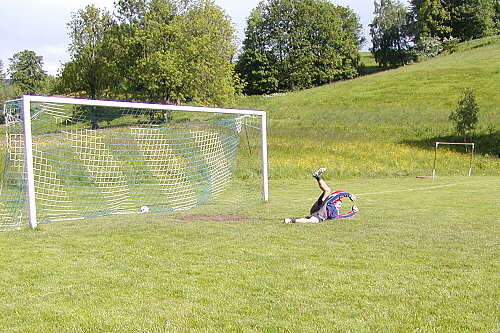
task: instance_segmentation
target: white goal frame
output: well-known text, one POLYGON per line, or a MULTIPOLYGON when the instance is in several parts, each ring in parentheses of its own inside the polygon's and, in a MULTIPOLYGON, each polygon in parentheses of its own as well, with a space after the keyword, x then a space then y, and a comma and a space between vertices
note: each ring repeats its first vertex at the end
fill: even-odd
POLYGON ((61 97, 50 97, 44 96, 24 95, 21 99, 22 115, 23 121, 24 151, 26 186, 26 193, 29 224, 31 228, 37 228, 37 223, 35 185, 34 164, 32 130, 30 107, 33 102, 67 104, 76 104, 88 106, 105 107, 128 108, 151 110, 216 113, 225 114, 242 114, 246 115, 259 116, 261 120, 261 126, 260 130, 261 134, 261 151, 262 183, 262 194, 264 202, 269 201, 268 182, 268 165, 267 134, 267 127, 266 112, 261 110, 247 110, 224 108, 206 107, 175 105, 132 102, 127 102, 61 97))
POLYGON ((435 145, 435 150, 433 168, 432 178, 434 179, 436 175, 437 152, 439 145, 459 145, 472 146, 471 150, 468 175, 470 178, 472 171, 472 165, 474 154, 475 147, 475 143, 463 143, 445 142, 441 142, 437 141, 435 145))

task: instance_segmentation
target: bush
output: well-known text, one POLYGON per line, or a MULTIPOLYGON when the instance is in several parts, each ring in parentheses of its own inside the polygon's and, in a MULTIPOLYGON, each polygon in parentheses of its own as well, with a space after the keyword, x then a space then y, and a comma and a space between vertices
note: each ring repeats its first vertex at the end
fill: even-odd
POLYGON ((440 54, 443 50, 443 44, 439 38, 435 37, 421 37, 418 41, 416 48, 416 54, 418 59, 435 57, 440 54))
POLYGON ((464 137, 464 143, 466 140, 467 134, 471 135, 478 121, 478 113, 479 109, 475 100, 473 92, 471 88, 466 88, 463 92, 462 98, 460 100, 456 109, 449 115, 449 120, 455 123, 455 127, 456 133, 464 137))

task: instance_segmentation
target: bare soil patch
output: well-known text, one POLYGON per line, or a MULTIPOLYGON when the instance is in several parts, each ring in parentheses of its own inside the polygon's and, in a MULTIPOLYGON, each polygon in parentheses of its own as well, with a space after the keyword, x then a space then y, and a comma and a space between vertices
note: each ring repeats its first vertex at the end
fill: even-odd
POLYGON ((241 215, 233 215, 228 214, 224 215, 212 215, 208 216, 198 215, 189 215, 176 218, 182 221, 207 221, 224 222, 245 221, 249 221, 256 220, 253 218, 249 218, 245 216, 241 215))

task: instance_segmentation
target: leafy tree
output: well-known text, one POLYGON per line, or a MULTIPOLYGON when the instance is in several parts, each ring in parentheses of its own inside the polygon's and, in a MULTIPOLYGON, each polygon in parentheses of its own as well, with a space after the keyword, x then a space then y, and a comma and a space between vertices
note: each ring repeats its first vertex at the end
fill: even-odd
POLYGON ((442 39, 450 36, 452 29, 450 25, 451 15, 445 6, 445 3, 441 0, 412 0, 413 5, 412 10, 415 17, 416 39, 419 40, 423 38, 433 38, 437 37, 442 39))
POLYGON ((493 20, 493 34, 500 34, 500 0, 494 0, 493 2, 493 6, 494 12, 492 20, 493 20))
POLYGON ((69 49, 71 60, 64 65, 61 76, 61 83, 64 88, 73 92, 82 92, 85 96, 93 98, 99 98, 105 96, 105 90, 110 86, 110 65, 107 61, 103 41, 111 19, 109 12, 101 10, 93 5, 88 5, 84 10, 80 10, 72 15, 72 19, 68 26, 70 30, 69 34, 72 40, 69 49))
POLYGON ((452 37, 458 38, 462 41, 479 38, 498 33, 497 26, 498 4, 498 0, 411 0, 412 8, 412 12, 416 21, 416 32, 417 38, 424 37, 437 37, 441 39, 452 37))
POLYGON ((464 142, 466 142, 467 134, 471 135, 478 121, 478 116, 479 108, 477 105, 472 89, 466 88, 463 92, 462 97, 459 101, 456 109, 450 114, 449 119, 451 121, 455 124, 455 129, 457 133, 464 138, 464 142))
POLYGON ((113 28, 108 41, 113 47, 107 48, 114 51, 111 57, 115 62, 122 92, 127 98, 157 102, 188 102, 196 104, 227 106, 234 104, 235 95, 239 93, 239 81, 234 72, 234 67, 230 61, 236 51, 235 31, 228 16, 210 1, 200 0, 169 1, 163 0, 120 0, 117 4, 117 23, 113 28))
POLYGON ((251 13, 247 21, 246 37, 243 43, 243 49, 237 64, 237 71, 247 84, 245 92, 251 94, 267 93, 307 88, 338 80, 356 77, 359 58, 358 52, 363 41, 359 19, 350 8, 335 5, 325 0, 263 0, 251 13))
POLYGON ((255 50, 248 49, 243 53, 242 53, 236 65, 236 71, 240 73, 245 82, 244 92, 250 95, 267 94, 279 91, 279 73, 275 65, 275 62, 270 52, 259 52, 255 50))
POLYGON ((107 97, 117 99, 126 99, 151 102, 170 102, 225 106, 232 106, 236 96, 241 90, 241 82, 235 74, 231 59, 236 51, 235 31, 228 16, 210 0, 119 0, 115 5, 116 12, 114 16, 93 6, 89 6, 73 15, 72 21, 68 24, 72 41, 70 46, 71 60, 64 65, 60 82, 60 90, 67 93, 76 93, 95 98, 107 97))
MULTIPOLYGON (((0 60, 0 105, 2 105, 5 101, 18 97, 20 93, 16 88, 15 86, 11 84, 6 82, 6 74, 4 71, 4 65, 2 60, 0 60)), ((3 117, 0 117, 0 121, 3 121, 3 117)))
MULTIPOLYGON (((4 61, 0 60, 0 105, 2 105, 5 101, 9 99, 8 89, 7 91, 8 86, 5 82, 6 75, 5 75, 3 62, 4 61)), ((3 115, 1 116, 0 117, 0 124, 4 124, 4 119, 3 115)))
POLYGON ((34 51, 25 50, 14 54, 12 58, 8 59, 11 61, 8 71, 13 84, 14 84, 19 88, 20 94, 38 94, 42 92, 47 75, 43 68, 43 56, 37 56, 34 51))
POLYGON ((447 0, 449 3, 449 10, 451 14, 451 27, 453 36, 463 41, 466 40, 481 38, 492 34, 494 25, 493 16, 494 18, 495 13, 493 1, 489 0, 447 0))
POLYGON ((4 65, 2 60, 0 58, 0 83, 3 84, 6 76, 4 72, 4 65))
POLYGON ((380 0, 380 2, 375 1, 374 19, 370 25, 370 31, 373 46, 371 50, 376 62, 381 66, 395 66, 409 64, 413 59, 412 47, 413 41, 413 37, 408 10, 399 0, 380 0))
POLYGON ((240 92, 240 82, 234 71, 234 65, 230 62, 236 52, 236 37, 234 28, 229 17, 218 7, 209 2, 202 1, 187 10, 179 19, 179 25, 181 33, 175 44, 176 48, 180 54, 181 64, 185 74, 181 84, 182 92, 191 100, 195 102, 203 102, 210 105, 228 105, 233 104, 234 96, 240 92))

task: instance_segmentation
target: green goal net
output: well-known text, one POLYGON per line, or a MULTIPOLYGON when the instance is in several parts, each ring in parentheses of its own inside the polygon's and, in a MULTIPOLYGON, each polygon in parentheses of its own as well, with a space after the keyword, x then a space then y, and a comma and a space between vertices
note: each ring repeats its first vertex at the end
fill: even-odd
POLYGON ((6 102, 3 107, 5 124, 4 163, 0 193, 0 228, 6 230, 29 224, 33 227, 38 223, 85 218, 114 214, 139 213, 142 205, 150 212, 181 210, 205 204, 239 204, 267 200, 267 155, 265 127, 265 115, 264 111, 227 109, 51 97, 25 96, 21 99, 6 102))

